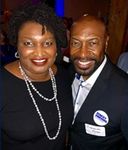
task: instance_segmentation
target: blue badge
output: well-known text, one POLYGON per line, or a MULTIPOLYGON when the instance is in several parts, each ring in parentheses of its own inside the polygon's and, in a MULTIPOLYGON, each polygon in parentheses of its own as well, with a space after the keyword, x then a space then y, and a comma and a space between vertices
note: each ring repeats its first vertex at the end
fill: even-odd
POLYGON ((93 116, 93 118, 94 122, 98 125, 103 126, 107 124, 108 124, 109 120, 109 118, 107 114, 108 113, 103 112, 105 111, 99 110, 95 112, 93 116))

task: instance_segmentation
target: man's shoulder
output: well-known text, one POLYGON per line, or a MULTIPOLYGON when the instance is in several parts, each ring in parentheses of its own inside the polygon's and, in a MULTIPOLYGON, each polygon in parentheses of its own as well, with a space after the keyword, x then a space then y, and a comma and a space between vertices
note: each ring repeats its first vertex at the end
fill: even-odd
MULTIPOLYGON (((117 80, 117 78, 120 79, 124 80, 128 80, 128 74, 126 73, 118 67, 116 67, 118 66, 114 64, 111 62, 112 61, 108 59, 107 62, 104 67, 102 73, 104 76, 108 76, 109 78, 113 78, 113 80, 117 80)), ((120 82, 119 80, 118 82, 120 82)))

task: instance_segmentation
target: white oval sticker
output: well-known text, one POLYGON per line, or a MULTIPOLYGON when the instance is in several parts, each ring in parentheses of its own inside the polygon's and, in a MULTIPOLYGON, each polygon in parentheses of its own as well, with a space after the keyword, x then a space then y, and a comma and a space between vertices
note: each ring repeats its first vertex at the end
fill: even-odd
POLYGON ((103 126, 107 124, 108 124, 109 120, 109 118, 107 114, 103 111, 101 110, 99 110, 95 112, 93 116, 93 118, 94 122, 98 125, 103 126))

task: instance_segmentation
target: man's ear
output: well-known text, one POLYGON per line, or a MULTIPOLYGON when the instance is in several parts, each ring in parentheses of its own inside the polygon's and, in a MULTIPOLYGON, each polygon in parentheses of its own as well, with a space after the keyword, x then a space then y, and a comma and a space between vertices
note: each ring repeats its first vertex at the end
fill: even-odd
POLYGON ((106 37, 105 48, 105 52, 107 52, 108 44, 109 40, 109 36, 106 37))
POLYGON ((109 40, 109 36, 107 36, 106 39, 105 47, 107 50, 109 40))

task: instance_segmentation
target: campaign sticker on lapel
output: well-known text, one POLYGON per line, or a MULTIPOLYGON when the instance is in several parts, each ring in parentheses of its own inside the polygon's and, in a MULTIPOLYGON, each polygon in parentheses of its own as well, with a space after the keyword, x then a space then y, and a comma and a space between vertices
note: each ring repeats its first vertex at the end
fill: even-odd
POLYGON ((106 126, 104 125, 108 124, 109 120, 109 118, 107 114, 105 114, 107 113, 101 110, 99 110, 95 112, 93 116, 93 119, 96 124, 102 126, 106 126))

